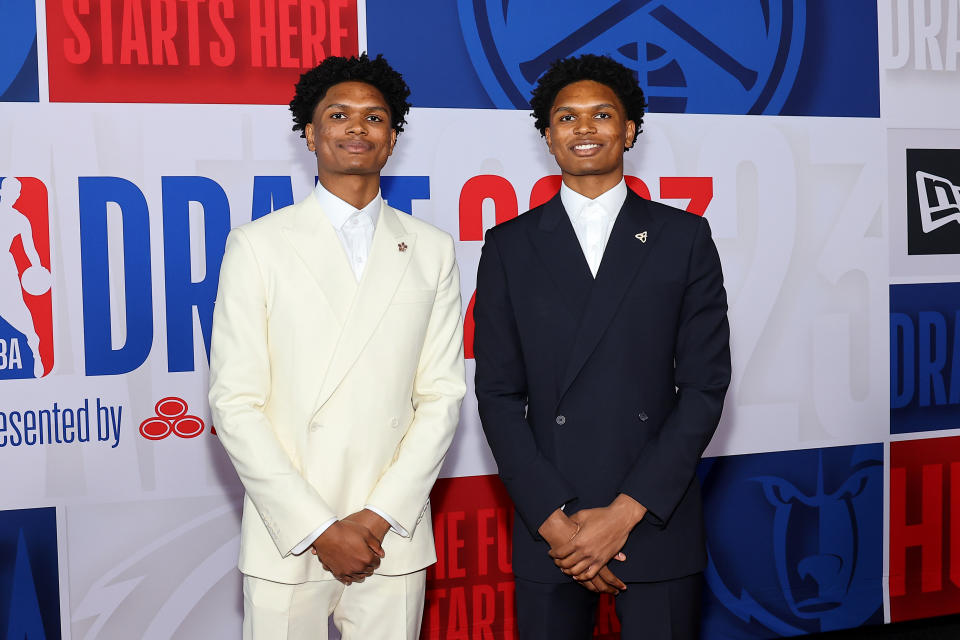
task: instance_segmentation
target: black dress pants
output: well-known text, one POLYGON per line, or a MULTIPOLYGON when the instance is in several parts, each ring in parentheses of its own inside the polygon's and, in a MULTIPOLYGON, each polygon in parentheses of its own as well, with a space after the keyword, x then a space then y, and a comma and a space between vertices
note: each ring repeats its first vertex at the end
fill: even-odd
MULTIPOLYGON (((699 636, 703 576, 698 574, 661 582, 627 583, 627 589, 615 597, 615 607, 621 626, 621 640, 698 640, 699 636)), ((599 596, 573 581, 557 584, 548 584, 529 581, 518 577, 516 581, 516 599, 519 640, 590 640, 595 622, 595 614, 599 596)))

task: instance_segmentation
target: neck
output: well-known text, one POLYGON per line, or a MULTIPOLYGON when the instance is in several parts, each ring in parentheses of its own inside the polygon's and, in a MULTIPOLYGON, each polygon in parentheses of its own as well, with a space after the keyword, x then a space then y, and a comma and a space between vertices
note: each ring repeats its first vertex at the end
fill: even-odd
POLYGON ((323 171, 318 169, 319 181, 327 191, 346 202, 357 209, 362 209, 375 198, 379 190, 379 174, 351 175, 338 174, 334 176, 325 175, 323 171))
POLYGON ((617 185, 624 178, 622 169, 616 172, 599 175, 574 175, 566 173, 562 173, 562 178, 567 187, 580 194, 588 198, 593 199, 608 191, 617 185))

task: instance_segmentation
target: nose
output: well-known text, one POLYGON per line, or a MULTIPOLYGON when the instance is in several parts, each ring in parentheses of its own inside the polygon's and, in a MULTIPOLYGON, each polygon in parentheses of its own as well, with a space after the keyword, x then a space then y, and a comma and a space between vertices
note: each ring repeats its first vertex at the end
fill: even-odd
POLYGON ((366 121, 361 116, 356 118, 351 118, 346 129, 347 133, 351 133, 359 135, 367 135, 366 121))
POLYGON ((574 133, 580 135, 582 134, 593 133, 596 131, 595 122, 591 119, 579 119, 574 129, 574 133))

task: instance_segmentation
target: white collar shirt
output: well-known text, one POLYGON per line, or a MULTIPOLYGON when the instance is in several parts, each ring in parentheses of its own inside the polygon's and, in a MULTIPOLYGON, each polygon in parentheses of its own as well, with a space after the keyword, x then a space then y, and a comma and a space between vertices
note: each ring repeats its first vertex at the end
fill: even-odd
POLYGON ((322 209, 335 230, 357 281, 360 282, 366 264, 368 260, 375 230, 383 200, 379 190, 374 198, 360 210, 331 193, 318 180, 314 193, 322 209))
POLYGON ((570 220, 592 275, 596 277, 612 228, 627 196, 627 188, 623 179, 618 184, 594 199, 587 198, 562 183, 560 191, 561 201, 570 220))

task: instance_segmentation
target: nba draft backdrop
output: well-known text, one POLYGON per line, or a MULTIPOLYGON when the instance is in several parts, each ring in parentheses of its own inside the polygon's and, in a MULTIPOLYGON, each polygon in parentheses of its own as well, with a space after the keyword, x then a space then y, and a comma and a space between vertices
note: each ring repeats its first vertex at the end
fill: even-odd
MULTIPOLYGON (((389 204, 447 230, 456 240, 461 273, 468 378, 472 379, 472 297, 484 230, 553 195, 559 173, 529 117, 527 100, 533 84, 554 58, 587 52, 609 54, 635 71, 649 98, 650 114, 636 149, 625 155, 629 186, 641 194, 709 218, 721 254, 729 298, 734 375, 723 419, 700 467, 709 536, 703 638, 772 638, 960 612, 960 282, 960 0, 595 0, 0 0, 0 635, 7 638, 237 638, 242 610, 237 560, 241 487, 220 445, 206 400, 211 318, 227 230, 304 197, 314 185, 315 162, 294 133, 286 106, 299 74, 330 54, 382 53, 408 78, 415 107, 381 185, 389 204)), ((424 639, 499 640, 515 637, 509 539, 511 509, 480 428, 471 386, 463 405, 460 427, 432 497, 439 561, 429 572, 424 639)), ((618 637, 612 602, 605 601, 597 619, 597 638, 618 637)))

